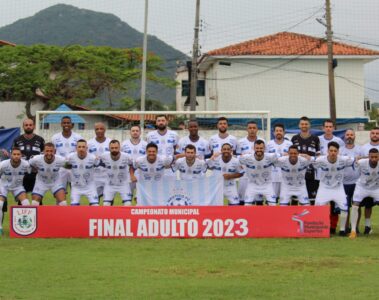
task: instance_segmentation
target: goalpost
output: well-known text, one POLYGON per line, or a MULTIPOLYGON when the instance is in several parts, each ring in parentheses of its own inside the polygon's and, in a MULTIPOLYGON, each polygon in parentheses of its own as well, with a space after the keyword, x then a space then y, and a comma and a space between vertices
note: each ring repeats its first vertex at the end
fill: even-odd
POLYGON ((266 141, 270 140, 271 124, 270 111, 101 111, 83 110, 77 111, 74 110, 70 111, 36 111, 36 133, 44 137, 46 141, 50 141, 53 134, 61 132, 60 119, 64 116, 70 116, 75 125, 73 130, 82 135, 86 140, 95 137, 94 126, 97 122, 102 122, 106 125, 107 131, 106 135, 110 137, 121 141, 130 136, 128 131, 132 125, 140 125, 143 138, 150 131, 155 129, 154 125, 156 117, 160 115, 167 115, 169 122, 169 128, 178 132, 179 136, 183 136, 188 135, 187 125, 189 120, 195 116, 199 124, 199 134, 207 139, 217 132, 216 124, 219 117, 227 117, 229 121, 228 133, 239 138, 246 137, 247 133, 246 129, 248 121, 255 121, 258 125, 259 130, 258 136, 265 139, 266 141), (142 120, 144 120, 144 126, 141 125, 142 120))

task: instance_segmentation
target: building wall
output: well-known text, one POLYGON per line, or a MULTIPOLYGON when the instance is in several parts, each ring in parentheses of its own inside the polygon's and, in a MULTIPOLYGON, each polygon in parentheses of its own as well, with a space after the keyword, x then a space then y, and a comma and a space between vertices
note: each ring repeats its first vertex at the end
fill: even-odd
MULTIPOLYGON (((294 118, 304 115, 313 118, 324 118, 329 116, 329 99, 327 69, 327 59, 303 59, 291 62, 281 68, 291 70, 291 72, 276 68, 287 61, 275 59, 276 60, 251 59, 247 61, 232 62, 230 66, 224 66, 215 64, 207 71, 207 78, 214 78, 218 80, 207 81, 207 90, 206 105, 209 109, 224 110, 271 110, 271 117, 294 118), (268 71, 268 67, 273 69, 268 71)), ((337 117, 342 118, 364 117, 364 88, 356 86, 339 76, 347 77, 364 86, 363 60, 344 60, 340 59, 335 70, 336 76, 335 82, 336 88, 336 95, 337 117)))
MULTIPOLYGON (((6 128, 21 127, 23 119, 26 119, 25 106, 26 102, 6 101, 2 101, 0 104, 1 119, 0 120, 0 126, 4 126, 6 128)), ((32 115, 38 110, 42 110, 43 106, 43 102, 34 102, 31 107, 32 115)))

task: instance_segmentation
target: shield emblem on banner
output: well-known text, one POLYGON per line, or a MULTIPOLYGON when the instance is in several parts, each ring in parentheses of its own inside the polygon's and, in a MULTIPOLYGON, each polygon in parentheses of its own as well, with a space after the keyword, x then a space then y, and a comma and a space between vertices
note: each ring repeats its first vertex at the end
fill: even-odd
POLYGON ((13 207, 12 210, 12 227, 14 232, 20 235, 25 236, 33 234, 36 231, 37 227, 37 208, 35 207, 29 207, 25 208, 21 207, 13 207))

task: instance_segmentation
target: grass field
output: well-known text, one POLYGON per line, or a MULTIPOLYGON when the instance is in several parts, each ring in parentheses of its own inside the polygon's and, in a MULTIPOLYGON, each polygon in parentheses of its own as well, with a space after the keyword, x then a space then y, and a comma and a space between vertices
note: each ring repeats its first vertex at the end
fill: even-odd
MULTIPOLYGON (((266 239, 190 240, 181 239, 157 240, 137 239, 133 240, 71 239, 9 239, 8 217, 5 221, 5 235, 0 240, 1 273, 0 286, 0 299, 211 299, 379 299, 379 288, 377 282, 379 275, 379 227, 374 226, 374 233, 368 237, 361 237, 353 241, 347 238, 335 237, 328 239, 266 239)), ((379 224, 377 209, 375 207, 373 223, 379 224)))

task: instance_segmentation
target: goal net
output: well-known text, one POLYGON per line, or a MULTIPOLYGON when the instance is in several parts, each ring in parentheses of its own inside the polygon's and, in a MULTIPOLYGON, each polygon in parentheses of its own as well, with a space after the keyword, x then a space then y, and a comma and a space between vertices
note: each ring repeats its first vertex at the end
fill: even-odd
POLYGON ((177 132, 180 137, 188 135, 187 125, 190 119, 196 119, 199 124, 199 135, 207 139, 218 132, 216 125, 219 117, 224 117, 228 118, 228 133, 239 138, 244 138, 247 134, 246 128, 249 121, 255 121, 259 127, 258 136, 266 140, 270 140, 270 115, 269 111, 197 111, 193 112, 187 111, 104 111, 72 110, 68 111, 36 111, 36 133, 42 136, 46 141, 50 141, 54 134, 63 131, 60 124, 62 117, 69 116, 74 124, 73 131, 77 132, 84 138, 88 140, 95 136, 94 127, 96 123, 100 122, 104 123, 107 129, 106 136, 116 140, 122 141, 130 137, 129 130, 133 125, 140 125, 143 132, 143 137, 146 137, 147 133, 155 129, 155 121, 158 115, 166 115, 168 119, 168 127, 177 132))

